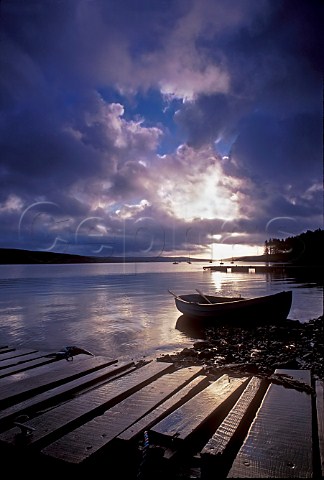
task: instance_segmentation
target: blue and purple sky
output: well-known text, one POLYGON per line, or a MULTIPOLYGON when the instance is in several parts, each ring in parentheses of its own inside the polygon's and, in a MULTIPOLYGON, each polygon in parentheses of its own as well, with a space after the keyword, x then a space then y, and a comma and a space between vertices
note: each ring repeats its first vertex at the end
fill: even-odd
POLYGON ((0 247, 4 247, 105 256, 133 255, 150 257, 188 255, 199 258, 222 258, 247 254, 262 254, 265 239, 291 236, 323 227, 323 2, 313 0, 0 0, 0 247))

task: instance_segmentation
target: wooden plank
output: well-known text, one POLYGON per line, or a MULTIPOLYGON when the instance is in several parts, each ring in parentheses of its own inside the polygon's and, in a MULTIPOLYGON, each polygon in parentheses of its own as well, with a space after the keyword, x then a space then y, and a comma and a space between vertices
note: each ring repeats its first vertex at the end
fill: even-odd
MULTIPOLYGON (((313 474, 312 422, 312 400, 310 394, 291 388, 286 388, 281 385, 271 384, 268 389, 247 436, 234 461, 227 478, 311 478, 313 474)), ((276 370, 276 374, 286 374, 309 385, 311 381, 310 372, 301 370, 276 370)))
POLYGON ((236 378, 232 378, 227 375, 224 375, 209 386, 165 418, 152 427, 150 431, 152 433, 162 440, 166 440, 170 443, 177 441, 183 441, 187 439, 199 429, 207 420, 224 406, 233 394, 248 381, 248 377, 236 378))
POLYGON ((207 377, 203 375, 199 375, 188 384, 186 385, 164 402, 156 407, 153 411, 144 416, 116 437, 118 440, 129 441, 133 440, 142 433, 156 423, 191 397, 200 390, 209 384, 207 377))
MULTIPOLYGON (((67 402, 49 411, 44 413, 25 423, 27 427, 35 428, 33 435, 28 438, 28 445, 35 445, 49 440, 59 434, 67 428, 71 429, 90 419, 99 412, 103 413, 104 409, 119 401, 153 380, 169 370, 174 369, 174 365, 170 363, 153 361, 137 369, 133 372, 114 381, 101 386, 67 402)), ((13 445, 21 441, 19 428, 14 428, 0 434, 0 442, 13 445)))
MULTIPOLYGON (((64 369, 61 367, 67 363, 71 364, 75 364, 86 359, 89 359, 89 356, 81 354, 74 357, 72 361, 64 358, 58 358, 57 361, 53 362, 49 364, 41 365, 35 368, 18 372, 5 377, 0 379, 0 401, 1 399, 1 392, 3 388, 7 388, 7 386, 15 384, 19 382, 28 381, 30 382, 33 377, 37 377, 44 374, 44 378, 51 378, 52 375, 55 375, 55 372, 64 369), (61 362, 61 360, 65 360, 65 362, 61 362)), ((116 359, 112 359, 101 357, 95 357, 97 358, 101 358, 112 363, 116 362, 116 359)))
POLYGON ((43 449, 42 453, 53 458, 63 461, 75 464, 80 463, 96 454, 110 443, 115 437, 158 405, 202 371, 202 367, 187 367, 165 375, 145 386, 117 404, 112 407, 103 414, 74 430, 43 449))
MULTIPOLYGON (((24 363, 29 362, 33 360, 41 358, 46 358, 46 364, 48 360, 53 360, 53 358, 46 357, 47 354, 48 356, 48 352, 43 352, 35 351, 37 352, 23 354, 18 356, 14 357, 4 360, 1 359, 0 364, 0 370, 7 368, 17 365, 21 366, 20 365, 24 363)), ((1 375, 4 372, 0 372, 1 375)))
POLYGON ((14 351, 16 349, 13 347, 3 346, 2 348, 1 346, 0 353, 1 355, 5 353, 14 351))
POLYGON ((317 419, 318 435, 319 447, 320 469, 320 475, 324 478, 324 384, 323 380, 317 380, 315 384, 316 394, 316 413, 317 419))
POLYGON ((32 369, 39 366, 58 361, 58 360, 51 358, 47 358, 43 357, 43 358, 36 359, 29 362, 23 363, 4 369, 0 371, 0 378, 2 378, 10 375, 16 373, 20 372, 24 370, 32 369))
POLYGON ((245 435, 252 420, 251 413, 255 413, 264 392, 261 388, 263 381, 256 377, 252 377, 245 389, 229 413, 200 452, 201 456, 201 471, 203 479, 214 478, 215 470, 219 474, 224 473, 230 452, 233 459, 233 446, 238 437, 245 435))
POLYGON ((6 353, 2 353, 0 350, 1 355, 0 356, 0 365, 3 360, 8 360, 6 359, 17 357, 28 354, 33 353, 34 353, 38 350, 32 349, 22 349, 18 350, 10 350, 10 351, 6 353))
POLYGON ((50 363, 44 371, 43 366, 36 370, 41 370, 41 374, 32 376, 28 375, 23 379, 16 378, 12 381, 4 383, 0 383, 0 403, 2 407, 7 406, 52 387, 68 381, 81 375, 88 371, 95 370, 116 362, 115 360, 107 359, 103 357, 92 357, 86 356, 72 362, 68 362, 64 360, 57 361, 54 365, 50 363))
POLYGON ((36 407, 44 409, 49 401, 51 405, 53 405, 68 395, 70 396, 78 390, 103 380, 110 381, 118 375, 124 372, 128 372, 131 367, 135 368, 134 366, 134 362, 130 361, 128 362, 119 362, 93 371, 93 364, 91 370, 88 364, 88 371, 83 364, 82 376, 75 379, 76 375, 74 375, 67 379, 68 383, 55 387, 25 400, 0 411, 0 423, 2 426, 7 424, 19 415, 26 414, 31 411, 35 411, 36 407))

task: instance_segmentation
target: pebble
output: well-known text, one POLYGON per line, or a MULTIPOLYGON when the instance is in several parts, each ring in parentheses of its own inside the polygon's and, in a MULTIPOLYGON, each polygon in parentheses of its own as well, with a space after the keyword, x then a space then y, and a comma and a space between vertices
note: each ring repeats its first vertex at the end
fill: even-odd
POLYGON ((165 355, 157 360, 172 362, 178 367, 192 365, 203 365, 207 373, 218 374, 224 371, 271 375, 278 368, 311 370, 313 376, 324 381, 324 331, 323 316, 302 323, 295 320, 287 320, 278 324, 257 325, 253 327, 221 326, 207 328, 200 333, 202 339, 194 343, 193 348, 187 348, 174 355, 165 355))

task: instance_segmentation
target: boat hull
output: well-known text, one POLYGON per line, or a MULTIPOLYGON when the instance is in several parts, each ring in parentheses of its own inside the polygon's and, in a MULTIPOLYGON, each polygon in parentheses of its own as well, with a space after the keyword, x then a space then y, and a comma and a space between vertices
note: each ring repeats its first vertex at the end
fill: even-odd
POLYGON ((236 320, 245 323, 253 320, 268 321, 274 321, 286 319, 289 313, 292 302, 292 291, 285 291, 276 294, 248 299, 223 297, 205 296, 209 301, 214 303, 208 303, 199 295, 194 294, 188 295, 180 295, 175 298, 175 303, 177 308, 183 315, 196 318, 212 321, 232 321, 236 320))

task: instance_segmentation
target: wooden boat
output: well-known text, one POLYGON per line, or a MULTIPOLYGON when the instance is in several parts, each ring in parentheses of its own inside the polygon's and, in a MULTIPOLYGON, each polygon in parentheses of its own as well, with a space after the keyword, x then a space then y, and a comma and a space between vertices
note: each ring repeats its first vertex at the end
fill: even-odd
POLYGON ((169 292, 174 296, 177 309, 185 316, 214 321, 233 321, 237 320, 243 324, 248 322, 257 320, 264 321, 275 321, 286 319, 289 313, 292 302, 292 291, 284 291, 270 295, 251 298, 233 297, 225 297, 206 295, 200 292, 196 294, 175 295, 170 289, 169 292))

